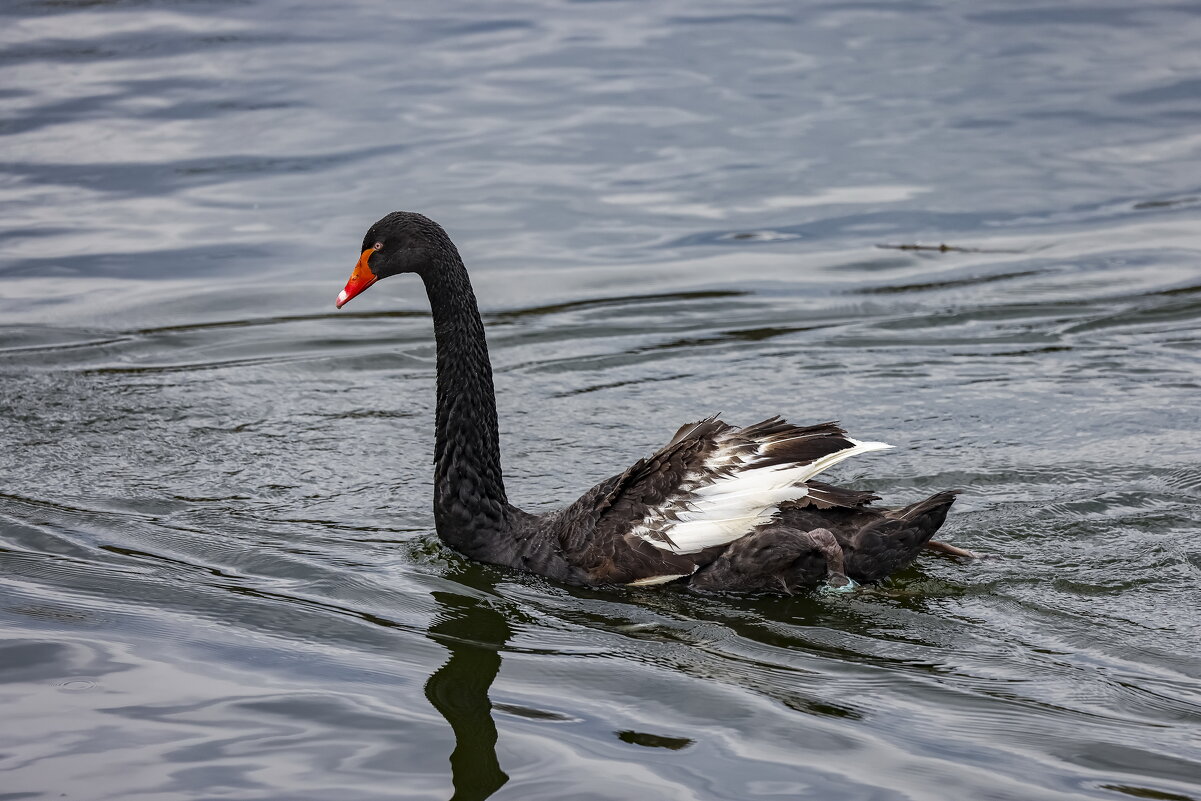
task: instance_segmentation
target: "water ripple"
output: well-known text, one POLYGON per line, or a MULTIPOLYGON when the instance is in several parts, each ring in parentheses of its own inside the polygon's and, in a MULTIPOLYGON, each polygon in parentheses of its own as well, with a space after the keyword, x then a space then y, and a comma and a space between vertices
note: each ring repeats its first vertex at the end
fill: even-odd
POLYGON ((520 2, 499 11, 473 0, 454 5, 163 3, 17 0, 0 8, 1 197, 0 322, 0 667, 0 797, 235 797, 243 799, 877 798, 1200 799, 1201 672, 1196 658, 1201 560, 1197 415, 1201 161, 1195 96, 1201 15, 1158 0, 1133 7, 1037 6, 967 11, 939 2, 718 5, 520 2), (495 367, 508 494, 527 509, 552 509, 659 446, 681 423, 719 411, 742 424, 780 412, 798 422, 840 419, 857 435, 896 443, 896 451, 837 469, 836 479, 901 503, 949 486, 964 491, 941 535, 989 557, 971 562, 928 555, 887 582, 849 595, 766 598, 575 588, 466 561, 437 542, 429 500, 435 365, 429 311, 418 279, 394 277, 338 313, 331 306, 369 220, 395 207, 423 210, 447 226, 472 271, 495 367))

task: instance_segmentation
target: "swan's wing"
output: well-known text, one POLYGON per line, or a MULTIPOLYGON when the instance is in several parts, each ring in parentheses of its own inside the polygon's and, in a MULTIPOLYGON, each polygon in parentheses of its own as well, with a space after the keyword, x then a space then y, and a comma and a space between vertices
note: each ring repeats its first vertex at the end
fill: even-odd
POLYGON ((675 492, 647 513, 630 528, 630 533, 661 549, 680 554, 692 554, 739 539, 770 520, 779 510, 780 504, 805 498, 811 493, 807 482, 830 466, 856 455, 891 447, 879 442, 857 442, 834 422, 808 426, 795 426, 775 417, 757 424, 740 429, 728 428, 714 437, 714 447, 685 474, 675 492))
POLYGON ((620 475, 598 504, 598 528, 612 534, 624 534, 632 524, 645 518, 659 509, 671 508, 673 500, 680 497, 690 477, 704 469, 732 427, 715 417, 682 426, 668 444, 647 459, 641 459, 620 475))
MULTIPOLYGON (((606 574, 610 566, 636 565, 634 578, 610 579, 645 582, 690 574, 703 559, 703 551, 732 542, 770 520, 782 503, 804 499, 811 493, 807 480, 849 456, 890 447, 881 443, 862 443, 849 438, 835 422, 801 428, 775 417, 740 430, 713 417, 682 427, 664 448, 590 491, 565 511, 563 552, 581 556, 589 572, 606 574)), ((825 485, 820 485, 821 503, 856 500, 825 485)), ((614 575, 627 575, 627 570, 615 570, 614 575)))
POLYGON ((668 444, 652 455, 638 461, 625 471, 602 482, 555 515, 554 527, 558 531, 560 550, 568 560, 588 573, 590 580, 597 583, 660 583, 691 574, 697 568, 694 558, 667 552, 639 538, 628 536, 633 525, 667 504, 670 499, 679 493, 682 482, 715 449, 717 438, 732 427, 714 417, 682 426, 668 444))

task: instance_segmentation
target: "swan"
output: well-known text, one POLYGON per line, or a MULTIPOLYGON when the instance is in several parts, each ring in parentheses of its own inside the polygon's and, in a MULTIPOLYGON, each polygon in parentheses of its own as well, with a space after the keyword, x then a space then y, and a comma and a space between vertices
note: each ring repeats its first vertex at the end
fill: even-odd
POLYGON ((509 503, 502 476, 494 385, 484 329, 466 267, 443 227, 421 214, 397 211, 382 218, 367 230, 358 260, 336 303, 338 309, 382 278, 412 272, 423 280, 431 307, 436 345, 437 387, 434 458, 434 514, 437 533, 445 544, 473 560, 525 570, 570 584, 648 586, 677 582, 697 590, 788 594, 809 587, 847 588, 880 580, 913 561, 923 548, 971 558, 974 553, 930 539, 944 520, 958 492, 944 491, 902 508, 875 508, 875 494, 837 487, 816 480, 823 471, 851 457, 889 449, 885 443, 853 440, 836 422, 795 426, 777 417, 739 428, 714 416, 683 425, 661 449, 593 487, 569 505, 546 514, 530 514, 509 503))

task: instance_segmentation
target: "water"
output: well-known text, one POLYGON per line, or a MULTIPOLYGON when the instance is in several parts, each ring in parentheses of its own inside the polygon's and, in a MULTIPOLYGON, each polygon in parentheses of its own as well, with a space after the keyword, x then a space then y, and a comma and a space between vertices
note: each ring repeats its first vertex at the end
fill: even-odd
POLYGON ((1201 288, 1201 14, 1191 5, 872 3, 419 3, 10 1, 0 11, 0 407, 0 798, 477 799, 1201 799, 1201 463, 1197 458, 1201 288), (466 562, 437 544, 430 512, 434 358, 427 304, 416 279, 391 278, 337 313, 332 308, 368 223, 394 208, 421 210, 446 225, 471 267, 491 335, 510 497, 533 511, 561 504, 665 441, 680 423, 720 410, 740 424, 781 412, 799 423, 838 418, 856 435, 900 446, 838 469, 836 478, 899 502, 951 486, 965 491, 943 531, 949 542, 994 556, 972 565, 928 555, 888 583, 846 596, 698 597, 679 590, 588 591, 466 562))

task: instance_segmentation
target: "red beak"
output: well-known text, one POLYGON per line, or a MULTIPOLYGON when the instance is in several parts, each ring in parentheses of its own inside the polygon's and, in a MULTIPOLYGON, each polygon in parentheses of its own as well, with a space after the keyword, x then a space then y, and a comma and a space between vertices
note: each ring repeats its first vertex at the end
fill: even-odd
POLYGON ((371 270, 368 265, 368 259, 375 249, 366 249, 361 255, 345 287, 339 295, 336 301, 336 307, 340 309, 343 305, 369 287, 379 279, 371 270))

